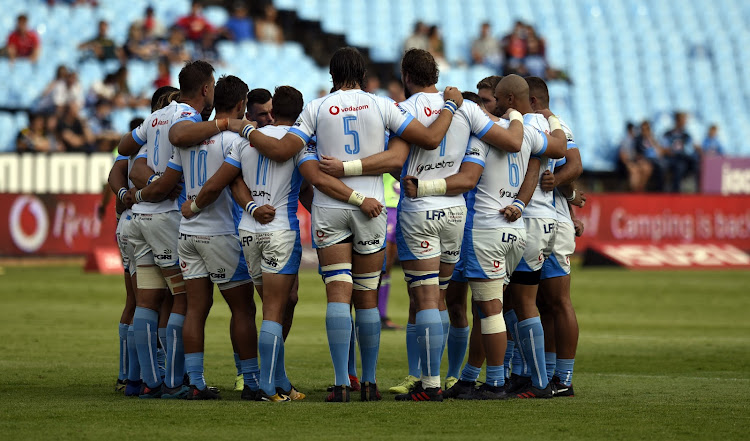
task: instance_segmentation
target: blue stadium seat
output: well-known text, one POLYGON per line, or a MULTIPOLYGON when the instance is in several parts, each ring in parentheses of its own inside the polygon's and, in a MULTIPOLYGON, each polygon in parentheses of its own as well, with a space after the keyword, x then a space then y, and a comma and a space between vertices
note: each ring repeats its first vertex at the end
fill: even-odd
POLYGON ((0 152, 8 152, 15 151, 15 141, 18 130, 14 116, 8 112, 0 112, 0 152))

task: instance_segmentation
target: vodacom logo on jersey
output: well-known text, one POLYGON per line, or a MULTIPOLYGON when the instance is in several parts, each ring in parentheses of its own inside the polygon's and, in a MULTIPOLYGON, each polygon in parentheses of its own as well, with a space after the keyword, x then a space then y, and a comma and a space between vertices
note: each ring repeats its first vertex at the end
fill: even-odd
POLYGON ((439 115, 441 111, 441 109, 431 109, 427 107, 425 107, 424 110, 424 112, 427 117, 431 117, 433 115, 439 115))
POLYGON ((330 107, 329 108, 329 113, 332 115, 336 115, 340 113, 341 111, 346 112, 356 112, 362 110, 367 110, 369 107, 369 105, 353 106, 352 106, 341 108, 335 105, 334 105, 330 107))

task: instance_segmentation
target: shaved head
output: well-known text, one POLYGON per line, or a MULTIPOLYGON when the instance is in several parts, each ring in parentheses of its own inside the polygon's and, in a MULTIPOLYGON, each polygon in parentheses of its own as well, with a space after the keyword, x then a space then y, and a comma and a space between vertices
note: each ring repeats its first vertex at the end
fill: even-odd
POLYGON ((495 91, 495 97, 497 101, 496 116, 502 116, 509 108, 513 108, 523 113, 529 113, 530 109, 529 98, 529 86, 525 79, 518 75, 512 74, 503 77, 497 85, 495 91))

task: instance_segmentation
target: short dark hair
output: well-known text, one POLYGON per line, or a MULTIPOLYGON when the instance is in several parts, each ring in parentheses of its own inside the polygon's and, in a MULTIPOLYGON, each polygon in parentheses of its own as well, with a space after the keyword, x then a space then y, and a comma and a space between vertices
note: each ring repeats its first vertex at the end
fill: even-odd
POLYGON ((417 86, 424 87, 428 87, 437 83, 439 74, 439 70, 433 56, 427 50, 412 48, 406 51, 402 59, 401 68, 403 75, 408 75, 410 82, 417 86))
POLYGON ((28 16, 25 14, 21 14, 17 16, 17 21, 28 21, 28 16))
POLYGON ((347 86, 362 87, 364 83, 364 79, 367 71, 364 58, 360 52, 354 47, 342 47, 335 51, 330 61, 329 68, 329 72, 331 75, 334 87, 338 89, 347 86))
POLYGON ((159 109, 159 103, 162 97, 166 96, 175 91, 180 91, 176 88, 171 86, 162 86, 156 90, 152 96, 151 103, 151 111, 153 112, 159 109))
POLYGON ((529 97, 533 96, 540 100, 545 107, 549 107, 549 92, 546 83, 542 78, 538 77, 527 77, 526 81, 529 87, 529 97))
POLYGON ((486 89, 492 89, 493 93, 498 83, 502 80, 503 76, 493 75, 485 78, 479 81, 476 86, 477 90, 486 89))
POLYGON ((131 131, 138 127, 139 126, 144 122, 144 118, 136 117, 130 121, 129 126, 131 131))
POLYGON ((213 65, 203 60, 196 60, 194 61, 188 61, 179 73, 179 79, 180 89, 183 96, 191 96, 199 91, 203 85, 209 82, 214 71, 213 65))
POLYGON ((293 87, 289 86, 277 86, 272 99, 273 115, 276 119, 283 119, 291 121, 295 121, 302 111, 304 103, 303 96, 301 92, 293 87))
POLYGON ((468 100, 473 102, 477 104, 480 108, 484 108, 484 104, 478 94, 475 93, 470 91, 465 91, 461 93, 464 100, 468 100))
POLYGON ((245 100, 248 92, 248 87, 246 83, 236 76, 230 75, 224 75, 219 78, 216 84, 214 95, 214 107, 217 113, 231 110, 239 103, 245 100))
POLYGON ((250 91, 247 95, 247 103, 248 107, 254 104, 264 104, 273 98, 271 92, 266 89, 261 88, 257 88, 250 91))

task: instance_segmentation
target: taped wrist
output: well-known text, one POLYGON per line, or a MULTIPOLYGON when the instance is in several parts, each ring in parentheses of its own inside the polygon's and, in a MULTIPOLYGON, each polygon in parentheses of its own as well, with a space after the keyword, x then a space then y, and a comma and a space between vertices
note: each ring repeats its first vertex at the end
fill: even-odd
POLYGON ((142 190, 143 189, 139 190, 135 193, 135 198, 137 203, 143 202, 142 195, 142 190))
POLYGON ((554 115, 552 115, 548 118, 548 122, 550 127, 550 133, 554 132, 556 130, 562 130, 562 127, 560 123, 558 118, 554 115))
POLYGON ((450 111, 452 115, 453 114, 457 111, 458 107, 455 101, 448 99, 450 100, 445 101, 445 103, 443 109, 450 111))
POLYGON ((346 176, 358 176, 362 175, 362 164, 361 160, 357 159, 358 160, 346 161, 343 162, 344 174, 346 176))
POLYGON ((349 283, 353 283, 351 269, 352 265, 349 263, 340 263, 338 264, 334 264, 321 266, 322 277, 325 284, 337 281, 349 283))
POLYGON ((565 198, 570 202, 572 202, 576 197, 576 190, 574 189, 571 195, 571 196, 565 198))
POLYGON ((431 196, 436 195, 445 195, 447 188, 446 179, 436 179, 434 180, 419 180, 418 183, 417 193, 417 197, 431 196))
POLYGON ((519 209, 522 214, 526 206, 526 204, 522 201, 518 199, 515 199, 511 205, 519 209))
POLYGON ((523 125, 523 116, 519 111, 515 110, 514 110, 509 113, 509 119, 511 122, 514 121, 518 121, 522 123, 523 125))
POLYGON ((159 176, 161 175, 155 174, 148 178, 147 185, 150 184, 156 180, 157 180, 161 177, 159 176))
POLYGON ((191 203, 190 208, 193 213, 199 213, 201 210, 202 209, 198 207, 194 199, 191 203))
POLYGON ((360 207, 363 203, 365 199, 364 195, 356 191, 353 191, 350 196, 348 200, 348 203, 355 206, 360 207))
POLYGON ((252 216, 254 216, 254 212, 256 211, 258 207, 256 203, 253 201, 251 201, 247 203, 245 207, 245 211, 249 213, 252 216))
POLYGON ((241 136, 249 140, 250 135, 255 129, 252 124, 247 124, 241 131, 241 136))
POLYGON ((352 274, 353 284, 353 290, 365 291, 378 289, 379 284, 381 271, 377 271, 375 272, 364 273, 356 274, 352 274))
POLYGON ((125 196, 128 190, 127 188, 123 187, 122 187, 118 190, 117 195, 117 196, 119 200, 124 202, 123 199, 125 196))

